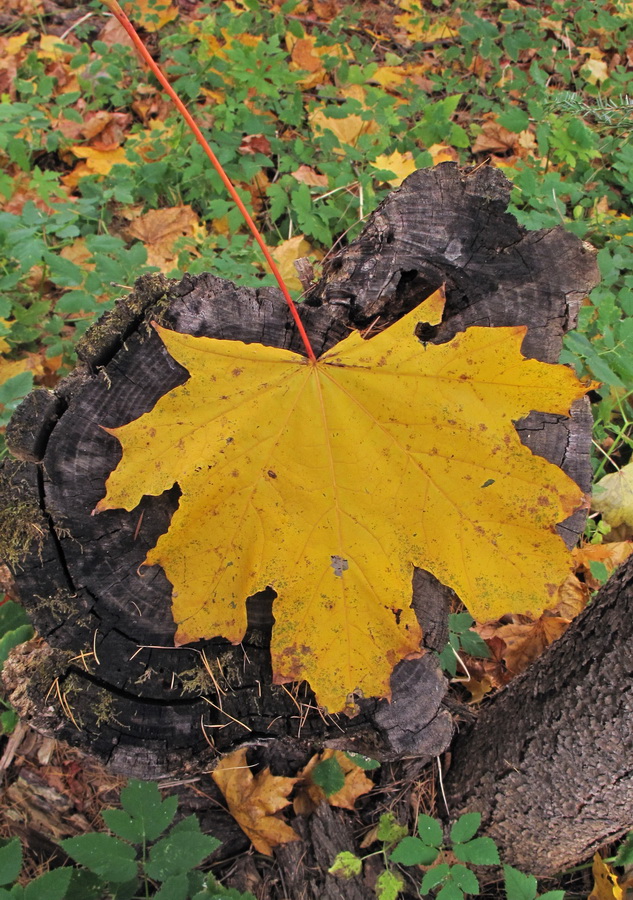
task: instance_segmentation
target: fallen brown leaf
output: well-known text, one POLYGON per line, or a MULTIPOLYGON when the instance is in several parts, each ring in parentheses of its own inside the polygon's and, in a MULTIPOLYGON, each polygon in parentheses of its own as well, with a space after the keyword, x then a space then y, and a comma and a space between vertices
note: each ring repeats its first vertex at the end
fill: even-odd
POLYGON ((257 851, 270 856, 275 846, 300 839, 298 835, 281 819, 273 815, 290 804, 288 797, 298 779, 279 776, 273 776, 268 768, 253 776, 246 760, 246 748, 240 748, 222 759, 212 774, 213 779, 225 797, 230 813, 250 840, 257 851))

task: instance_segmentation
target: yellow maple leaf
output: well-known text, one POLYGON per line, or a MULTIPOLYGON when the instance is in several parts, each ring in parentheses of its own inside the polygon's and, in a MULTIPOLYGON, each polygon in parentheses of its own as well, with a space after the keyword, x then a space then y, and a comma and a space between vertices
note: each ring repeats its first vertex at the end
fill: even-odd
POLYGON ((131 163, 127 158, 124 150, 121 146, 111 150, 105 151, 86 146, 76 145, 69 148, 75 156, 85 160, 85 164, 79 164, 85 174, 96 174, 107 175, 111 170, 114 165, 121 164, 130 165, 131 163))
POLYGON ((395 187, 399 186, 405 179, 416 170, 416 165, 413 159, 413 154, 409 151, 402 153, 396 150, 393 153, 380 155, 371 163, 372 167, 376 169, 389 171, 395 176, 386 182, 395 187))
POLYGON ((145 494, 158 495, 178 483, 183 493, 169 530, 146 555, 146 564, 161 564, 172 585, 177 644, 221 635, 234 642, 242 641, 247 625, 245 598, 270 585, 277 593, 271 652, 275 682, 308 679, 320 702, 332 712, 342 709, 350 692, 359 691, 366 696, 389 696, 390 670, 403 658, 419 655, 421 632, 410 601, 413 566, 428 570, 457 593, 477 620, 496 618, 509 611, 537 614, 549 604, 571 567, 570 555, 553 528, 584 501, 580 488, 556 466, 535 455, 522 444, 512 423, 532 410, 567 415, 572 402, 587 391, 570 369, 524 358, 520 351, 526 327, 469 328, 445 344, 425 345, 414 335, 418 322, 438 323, 444 298, 438 292, 386 330, 365 341, 357 331, 313 362, 289 350, 185 335, 156 326, 169 354, 191 374, 190 379, 161 398, 151 412, 111 432, 122 444, 124 458, 107 480, 107 493, 96 509, 135 508, 145 494))
MULTIPOLYGON (((315 135, 323 134, 327 130, 331 131, 343 145, 355 146, 360 136, 364 134, 373 134, 379 130, 379 126, 375 121, 364 119, 359 115, 351 114, 343 118, 328 117, 323 109, 316 109, 308 115, 310 126, 315 135)), ((345 151, 341 148, 334 148, 333 152, 337 155, 343 156, 345 151)))
POLYGON ((253 776, 247 763, 245 748, 240 748, 222 759, 211 774, 213 779, 225 797, 230 813, 251 841, 258 852, 271 856, 273 847, 299 839, 295 831, 281 819, 274 814, 289 805, 288 797, 298 779, 280 776, 273 776, 268 768, 253 776))

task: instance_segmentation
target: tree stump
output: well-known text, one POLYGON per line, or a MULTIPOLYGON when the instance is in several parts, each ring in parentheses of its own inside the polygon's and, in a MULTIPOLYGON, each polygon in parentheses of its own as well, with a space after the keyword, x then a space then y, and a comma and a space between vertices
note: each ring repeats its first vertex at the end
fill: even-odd
MULTIPOLYGON (((278 289, 247 289, 207 274, 178 281, 148 275, 88 332, 77 349, 82 364, 53 391, 36 390, 23 402, 8 428, 7 441, 17 460, 4 464, 0 528, 5 558, 12 563, 19 594, 41 638, 16 650, 4 675, 11 702, 35 728, 91 751, 121 773, 152 777, 209 770, 217 756, 244 744, 259 747, 267 759, 276 759, 285 775, 316 746, 358 751, 385 761, 414 756, 426 761, 446 749, 452 734, 451 716, 442 703, 447 687, 435 654, 445 646, 450 592, 425 571, 414 572, 411 600, 424 632, 425 656, 399 663, 392 676, 392 700, 361 699, 356 717, 321 715, 306 683, 291 690, 272 683, 268 648, 274 613, 274 592, 267 590, 248 599, 248 631, 239 647, 219 639, 174 649, 169 584, 159 566, 138 572, 146 553, 166 529, 180 497, 177 485, 159 497, 145 497, 138 509, 91 514, 120 455, 120 444, 100 426, 119 426, 150 410, 161 395, 187 380, 187 372, 169 357, 149 324, 150 320, 185 333, 268 344, 301 352, 303 347, 278 289)), ((444 283, 448 294, 444 322, 419 334, 425 342, 446 342, 469 325, 528 325, 523 353, 548 362, 557 361, 564 332, 574 325, 577 308, 597 279, 593 253, 561 228, 527 233, 506 210, 510 185, 496 169, 460 170, 450 163, 414 173, 378 207, 358 239, 326 262, 322 280, 310 290, 300 311, 315 352, 324 352, 354 329, 390 325, 444 283)), ((535 412, 516 425, 523 441, 535 452, 560 465, 586 490, 589 486, 590 414, 586 400, 577 404, 571 419, 535 412)), ((577 513, 559 527, 568 544, 575 543, 584 514, 577 513)))

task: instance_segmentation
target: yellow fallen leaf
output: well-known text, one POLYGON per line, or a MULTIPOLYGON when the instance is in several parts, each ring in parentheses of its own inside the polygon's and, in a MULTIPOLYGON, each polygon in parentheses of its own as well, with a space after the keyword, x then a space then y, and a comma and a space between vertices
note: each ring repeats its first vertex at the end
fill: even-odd
MULTIPOLYGON (((337 137, 341 144, 355 146, 360 136, 364 134, 374 134, 380 129, 376 121, 363 119, 360 115, 352 114, 344 118, 338 118, 328 117, 322 109, 317 109, 309 114, 309 122, 312 130, 317 136, 329 130, 337 137)), ((333 152, 338 155, 344 155, 344 150, 337 148, 333 152)))
POLYGON ((85 160, 85 168, 87 174, 96 174, 107 175, 115 164, 122 164, 131 165, 130 161, 126 157, 125 150, 121 147, 106 151, 98 150, 91 147, 80 145, 76 145, 69 148, 76 157, 85 160))
POLYGON ((294 266, 294 261, 298 259, 312 254, 320 257, 323 254, 315 254, 313 249, 304 236, 300 234, 284 241, 279 245, 271 249, 271 253, 281 272, 283 279, 291 290, 303 290, 303 286, 298 276, 296 268, 294 266))
POLYGON ((247 764, 245 748, 240 748, 222 759, 212 773, 212 778, 225 797, 230 813, 250 840, 257 851, 270 856, 274 847, 284 843, 299 840, 298 836, 294 830, 275 814, 290 804, 288 796, 297 782, 296 778, 273 776, 268 767, 254 776, 247 764))
POLYGON ((387 155, 379 155, 371 164, 373 168, 392 172, 395 176, 387 181, 392 187, 397 187, 411 174, 417 169, 411 152, 407 150, 404 154, 397 150, 392 153, 387 155))
POLYGON ((623 888, 619 886, 617 876, 613 871, 610 865, 603 860, 597 852, 593 859, 592 872, 594 879, 594 885, 588 900, 624 900, 625 895, 623 888))
POLYGON ((459 162, 459 155, 455 148, 452 147, 443 143, 440 143, 429 146, 428 151, 431 155, 434 166, 446 161, 459 162))
POLYGON ((622 525, 633 527, 633 463, 629 462, 618 471, 606 475, 595 484, 592 499, 592 509, 598 512, 612 529, 622 525))
POLYGON ((3 49, 3 55, 10 56, 17 55, 27 42, 29 38, 29 31, 12 35, 6 39, 3 49))
POLYGON ((591 57, 582 65, 581 74, 583 74, 588 82, 595 85, 600 83, 609 77, 608 63, 603 59, 599 59, 591 57))
POLYGON ((135 508, 145 494, 157 495, 179 483, 183 495, 170 527, 145 558, 146 565, 161 564, 172 585, 177 644, 221 635, 237 644, 247 627, 245 598, 270 585, 277 593, 271 649, 274 682, 308 680, 321 704, 333 712, 345 707, 350 692, 389 697, 391 671, 399 660, 420 654, 421 632, 410 601, 413 566, 424 568, 457 593, 478 621, 495 618, 509 611, 536 614, 549 605, 571 567, 571 557, 554 527, 584 502, 581 490, 566 474, 522 445, 513 423, 533 409, 567 416, 571 403, 587 391, 570 369, 521 357, 525 327, 470 327, 443 345, 424 344, 414 335, 419 322, 437 323, 444 298, 437 293, 390 327, 366 341, 356 331, 314 362, 286 349, 190 336, 155 326, 170 355, 190 373, 190 379, 161 398, 151 412, 120 428, 108 429, 122 444, 122 460, 107 480, 107 493, 96 509, 135 508))
POLYGON ((424 11, 422 7, 422 0, 400 0, 397 5, 404 13, 394 16, 394 22, 397 27, 405 31, 410 41, 431 42, 458 36, 458 28, 461 23, 460 19, 445 17, 435 17, 433 21, 424 11))
POLYGON ((147 32, 155 32, 161 29, 164 25, 178 17, 179 13, 177 8, 168 0, 135 0, 134 5, 134 10, 130 15, 133 17, 136 24, 142 26, 147 32))
POLYGON ((40 375, 44 373, 44 368, 41 357, 34 353, 17 360, 8 360, 5 358, 0 359, 0 385, 23 372, 32 371, 33 375, 40 375))
POLYGON ((42 34, 39 41, 39 48, 37 51, 38 58, 49 59, 59 61, 71 55, 68 49, 64 49, 66 42, 61 40, 59 36, 42 34))

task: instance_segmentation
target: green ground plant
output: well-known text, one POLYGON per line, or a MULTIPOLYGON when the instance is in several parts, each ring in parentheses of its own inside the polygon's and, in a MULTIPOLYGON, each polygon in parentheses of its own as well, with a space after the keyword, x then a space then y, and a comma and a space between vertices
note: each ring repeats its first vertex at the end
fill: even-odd
MULTIPOLYGON (((0 596, 0 673, 11 649, 28 640, 33 636, 33 629, 23 608, 19 604, 0 596)), ((16 713, 7 702, 0 698, 0 735, 9 734, 14 730, 18 720, 16 713)))
POLYGON ((179 800, 174 796, 163 799, 156 783, 131 780, 121 793, 121 809, 103 810, 102 817, 110 833, 95 832, 63 840, 60 846, 77 865, 56 868, 25 884, 17 883, 22 866, 22 847, 17 837, 0 844, 0 886, 0 897, 16 900, 129 900, 153 897, 157 900, 256 900, 251 894, 224 887, 209 873, 197 869, 221 844, 218 840, 202 832, 196 815, 187 816, 173 825, 179 800))
MULTIPOLYGON (((613 437, 606 454, 616 461, 631 454, 630 428, 622 431, 622 409, 630 419, 630 395, 625 389, 633 377, 633 233, 629 220, 633 172, 633 146, 627 139, 631 123, 631 71, 623 62, 633 34, 633 24, 624 4, 565 0, 521 6, 468 0, 452 18, 450 3, 411 5, 410 32, 400 45, 374 36, 359 7, 345 7, 335 18, 309 28, 328 80, 306 88, 306 73, 291 62, 287 42, 309 34, 294 14, 295 0, 276 6, 245 0, 240 3, 208 3, 193 22, 178 17, 160 30, 159 55, 177 91, 205 121, 221 162, 248 202, 253 202, 253 180, 261 176, 256 216, 270 246, 302 233, 316 252, 327 252, 336 241, 349 241, 390 188, 378 157, 395 152, 410 154, 417 167, 433 164, 432 145, 445 145, 462 164, 481 163, 486 157, 475 144, 492 119, 511 135, 507 151, 498 150, 495 159, 514 183, 513 208, 520 221, 531 229, 563 225, 596 247, 603 280, 580 310, 579 329, 567 337, 562 359, 603 382, 596 396, 597 442, 613 437), (368 126, 348 141, 313 126, 316 109, 335 121, 357 116, 368 126), (385 88, 379 71, 404 65, 426 65, 424 87, 410 79, 385 88), (327 183, 313 187, 292 176, 302 164, 318 172, 327 183), (450 38, 431 51, 425 37, 437 25, 445 22, 450 38), (262 136, 256 152, 244 152, 244 136, 262 136), (512 135, 527 146, 513 159, 512 135)), ((99 42, 89 19, 75 28, 62 49, 65 66, 77 77, 78 90, 60 93, 34 38, 14 78, 15 97, 0 100, 0 195, 8 202, 24 189, 31 197, 18 212, 0 212, 0 331, 11 359, 44 347, 49 357, 62 356, 61 373, 73 365, 75 343, 89 324, 139 275, 151 270, 143 243, 126 237, 120 227, 121 212, 132 204, 145 210, 190 203, 206 228, 197 238, 184 238, 169 275, 208 270, 242 283, 271 283, 221 184, 175 111, 167 113, 147 146, 147 126, 135 114, 121 161, 105 173, 82 178, 69 197, 61 182, 70 165, 68 126, 102 110, 131 111, 140 88, 151 90, 153 83, 129 48, 99 42), (85 242, 85 260, 81 265, 62 253, 80 238, 85 242)), ((21 372, 0 386, 3 423, 34 382, 31 372, 21 372)), ((103 5, 93 0, 85 9, 103 15, 103 5)), ((595 467, 605 466, 598 452, 595 467)))
MULTIPOLYGON (((407 828, 399 824, 391 812, 380 817, 376 832, 376 840, 383 843, 380 849, 362 857, 346 851, 338 854, 329 870, 331 874, 344 878, 358 877, 362 872, 364 861, 374 856, 382 856, 384 868, 376 880, 375 893, 378 900, 395 900, 404 889, 406 883, 400 868, 426 867, 424 874, 419 869, 408 873, 418 886, 419 896, 434 897, 438 900, 464 900, 466 894, 479 895, 481 889, 479 879, 471 867, 500 866, 499 852, 492 838, 476 835, 481 823, 480 813, 468 813, 461 816, 451 825, 448 843, 442 824, 435 818, 422 814, 417 817, 417 834, 410 835, 407 828)), ((535 900, 537 896, 537 879, 505 864, 503 868, 506 900, 535 900)), ((539 900, 563 900, 565 891, 555 890, 539 895, 539 900)))

